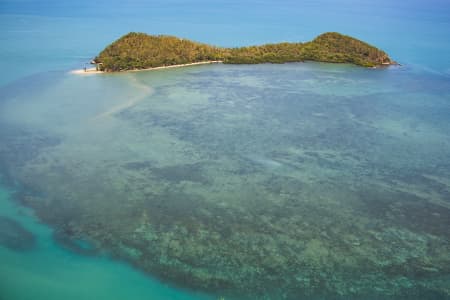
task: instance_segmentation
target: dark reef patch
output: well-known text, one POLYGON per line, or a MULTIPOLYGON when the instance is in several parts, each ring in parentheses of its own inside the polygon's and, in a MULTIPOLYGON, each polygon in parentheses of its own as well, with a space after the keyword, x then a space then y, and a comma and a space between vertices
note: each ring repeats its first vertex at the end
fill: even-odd
POLYGON ((10 165, 14 165, 15 166, 24 164, 37 156, 42 151, 47 148, 57 146, 61 141, 57 136, 51 136, 45 133, 21 128, 13 127, 2 124, 0 124, 0 140, 3 140, 0 144, 0 165, 9 166, 4 170, 8 170, 10 165))
POLYGON ((150 169, 154 166, 154 163, 153 163, 149 161, 140 161, 136 162, 132 162, 124 164, 123 166, 125 169, 132 170, 140 171, 150 169))
POLYGON ((154 163, 147 161, 141 162, 131 162, 123 165, 124 169, 131 170, 142 172, 147 172, 151 175, 160 180, 163 180, 172 183, 178 183, 182 181, 188 181, 206 184, 209 180, 203 173, 203 167, 202 163, 174 165, 162 167, 156 167, 154 163))
POLYGON ((450 209, 444 206, 435 204, 413 194, 404 192, 391 192, 380 189, 365 190, 361 195, 361 200, 365 203, 366 207, 365 211, 372 217, 382 219, 386 222, 407 228, 411 230, 441 236, 445 238, 450 238, 450 209))
POLYGON ((0 216, 0 245, 16 251, 22 251, 31 250, 35 245, 35 238, 33 234, 27 230, 21 225, 16 221, 8 217, 0 216))
POLYGON ((67 231, 58 229, 53 232, 52 236, 54 241, 58 243, 61 246, 77 254, 90 256, 91 255, 95 255, 99 253, 99 250, 91 243, 84 239, 72 235, 67 231))
POLYGON ((173 183, 178 183, 182 181, 189 181, 207 184, 209 179, 202 173, 202 163, 197 163, 195 164, 187 164, 170 166, 157 168, 151 168, 152 173, 158 177, 173 183))

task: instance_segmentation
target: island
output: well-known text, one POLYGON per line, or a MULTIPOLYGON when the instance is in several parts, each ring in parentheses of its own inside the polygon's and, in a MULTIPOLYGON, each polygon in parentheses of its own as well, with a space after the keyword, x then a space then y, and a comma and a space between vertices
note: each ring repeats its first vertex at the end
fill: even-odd
POLYGON ((217 47, 173 36, 161 35, 150 35, 143 33, 132 32, 123 36, 105 48, 91 63, 96 65, 95 71, 112 72, 181 66, 208 63, 241 64, 280 63, 299 62, 310 61, 336 63, 347 63, 365 67, 376 67, 396 64, 385 52, 369 44, 355 38, 335 32, 324 33, 309 42, 301 43, 292 43, 286 42, 254 46, 231 48, 217 47))

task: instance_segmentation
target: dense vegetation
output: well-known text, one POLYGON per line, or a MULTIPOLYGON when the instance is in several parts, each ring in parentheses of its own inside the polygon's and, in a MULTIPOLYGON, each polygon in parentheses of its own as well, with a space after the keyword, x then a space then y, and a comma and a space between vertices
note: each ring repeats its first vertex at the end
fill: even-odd
POLYGON ((117 71, 139 69, 207 61, 219 61, 232 64, 282 63, 290 62, 313 61, 340 63, 350 63, 362 66, 369 67, 394 63, 385 52, 357 39, 337 33, 326 33, 319 36, 311 42, 301 43, 282 43, 236 48, 220 48, 171 36, 160 35, 156 36, 132 32, 122 37, 105 48, 94 60, 102 71, 117 71))

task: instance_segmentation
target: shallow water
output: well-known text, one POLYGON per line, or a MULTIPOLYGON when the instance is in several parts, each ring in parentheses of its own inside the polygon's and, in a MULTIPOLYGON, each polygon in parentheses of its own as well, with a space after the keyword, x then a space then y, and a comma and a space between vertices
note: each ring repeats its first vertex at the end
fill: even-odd
POLYGON ((0 68, 9 71, 0 73, 0 236, 0 299, 233 299, 450 299, 450 162, 450 100, 449 62, 450 6, 444 1, 398 3, 354 1, 275 2, 270 0, 238 2, 172 1, 128 1, 126 6, 116 1, 4 1, 0 5, 0 68), (373 70, 344 65, 313 63, 245 66, 211 65, 159 71, 88 76, 70 75, 68 70, 81 67, 105 45, 128 31, 172 34, 222 46, 236 46, 268 42, 308 40, 325 31, 338 31, 361 38, 384 49, 404 66, 373 70))
POLYGON ((101 253, 127 261, 137 268, 181 286, 210 291, 233 298, 239 296, 295 299, 301 296, 315 297, 416 298, 446 297, 449 271, 450 170, 447 159, 450 155, 448 81, 434 75, 422 76, 403 68, 373 70, 343 65, 303 64, 241 66, 214 65, 163 71, 93 76, 59 75, 57 84, 50 72, 46 80, 53 81, 52 89, 38 87, 1 103, 1 162, 21 191, 17 199, 33 208, 38 217, 56 229, 58 242, 70 245, 82 255, 85 249, 77 241, 88 241, 87 252, 101 253))
POLYGON ((106 256, 86 256, 75 253, 55 242, 52 237, 53 230, 36 220, 31 211, 11 202, 12 191, 2 188, 0 192, 0 205, 1 215, 7 215, 32 233, 35 239, 35 243, 31 249, 11 249, 0 246, 1 267, 0 272, 0 298, 21 300, 36 299, 75 299, 122 299, 126 298, 139 299, 213 299, 202 294, 179 290, 141 273, 127 265, 110 259, 106 256))

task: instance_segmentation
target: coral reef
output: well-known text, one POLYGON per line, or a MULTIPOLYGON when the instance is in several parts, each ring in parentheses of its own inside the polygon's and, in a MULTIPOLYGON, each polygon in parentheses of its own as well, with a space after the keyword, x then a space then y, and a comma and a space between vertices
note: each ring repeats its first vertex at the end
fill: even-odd
MULTIPOLYGON (((375 77, 362 68, 322 69, 307 64, 299 70, 298 66, 214 66, 165 74, 140 74, 135 76, 143 84, 152 84, 156 92, 137 104, 105 118, 86 117, 86 122, 68 123, 60 135, 32 128, 23 129, 20 135, 1 135, 0 152, 10 173, 22 186, 22 203, 33 208, 39 218, 58 229, 56 239, 78 251, 104 251, 145 271, 184 286, 210 291, 231 299, 449 299, 450 253, 450 175, 448 134, 450 127, 445 115, 436 114, 449 105, 437 95, 426 103, 409 95, 408 82, 426 80, 396 73, 396 84, 386 75, 375 77), (428 107, 415 115, 409 114, 411 105, 428 107), (75 241, 93 242, 88 247, 75 241)), ((449 83, 441 82, 437 88, 450 90, 449 83)))

